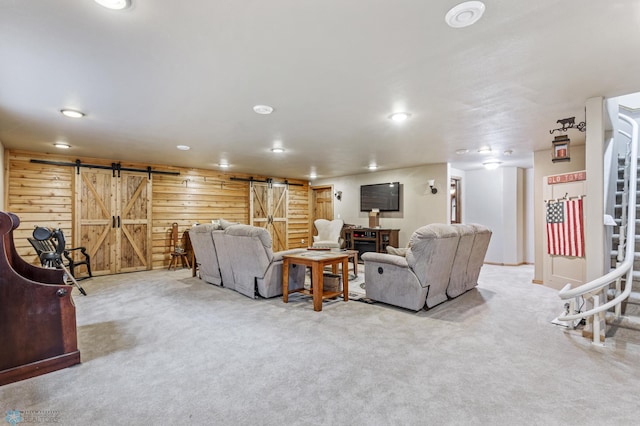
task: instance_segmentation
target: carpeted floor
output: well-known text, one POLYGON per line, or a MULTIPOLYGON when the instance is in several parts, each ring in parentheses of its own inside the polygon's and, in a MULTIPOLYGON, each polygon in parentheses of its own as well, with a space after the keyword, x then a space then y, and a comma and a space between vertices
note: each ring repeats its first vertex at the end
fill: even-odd
POLYGON ((324 304, 322 312, 313 312, 311 298, 299 297, 284 305, 281 298, 253 300, 230 290, 213 286, 191 277, 189 271, 154 271, 96 278, 82 282, 89 294, 84 298, 74 290, 82 364, 0 388, 0 414, 19 409, 25 423, 80 425, 384 425, 452 424, 468 425, 635 425, 638 421, 636 392, 640 387, 640 340, 637 335, 611 336, 605 348, 594 347, 579 335, 549 323, 563 308, 555 290, 531 284, 532 268, 484 265, 479 287, 427 311, 413 312, 378 303, 332 301, 324 304))

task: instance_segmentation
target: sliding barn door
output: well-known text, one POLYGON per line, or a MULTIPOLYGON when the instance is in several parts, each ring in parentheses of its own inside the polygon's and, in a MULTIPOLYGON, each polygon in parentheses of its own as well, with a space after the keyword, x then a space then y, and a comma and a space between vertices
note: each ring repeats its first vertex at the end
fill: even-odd
POLYGON ((112 170, 92 169, 81 169, 76 181, 76 239, 73 245, 86 247, 90 256, 92 272, 96 275, 136 271, 149 269, 150 261, 151 221, 150 207, 151 199, 151 183, 145 173, 122 172, 120 177, 114 176, 112 170))
POLYGON ((90 257, 92 271, 94 275, 115 273, 114 253, 111 251, 115 249, 115 233, 111 231, 115 220, 114 213, 116 209, 116 183, 112 176, 112 170, 90 169, 80 169, 80 173, 77 177, 76 184, 76 229, 74 233, 75 241, 74 246, 85 246, 90 257))
POLYGON ((251 199, 250 203, 251 213, 251 225, 266 228, 271 235, 273 242, 273 251, 279 251, 288 249, 287 235, 288 199, 288 186, 284 184, 260 183, 252 182, 251 199))
POLYGON ((149 247, 151 239, 151 181, 146 173, 122 172, 119 182, 117 219, 116 240, 117 251, 116 260, 116 267, 118 272, 130 272, 150 269, 149 255, 150 251, 149 247))

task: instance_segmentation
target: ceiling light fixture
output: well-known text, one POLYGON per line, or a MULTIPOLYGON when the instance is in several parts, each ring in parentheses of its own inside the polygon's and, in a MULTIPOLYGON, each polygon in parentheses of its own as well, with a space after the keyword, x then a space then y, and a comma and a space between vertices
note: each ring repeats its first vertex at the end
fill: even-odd
POLYGON ((455 151, 456 154, 461 155, 468 153, 470 151, 467 149, 459 149, 455 151))
POLYGON ((379 167, 375 164, 370 164, 368 167, 369 170, 375 170, 379 167))
POLYGON ((513 153, 513 151, 509 149, 510 150, 506 150, 502 153, 506 156, 511 156, 513 153))
POLYGON ((225 169, 230 167, 231 166, 227 163, 220 163, 219 162, 218 167, 225 169))
POLYGON ((56 142, 53 144, 56 148, 63 149, 69 149, 71 146, 69 144, 62 142, 56 142))
POLYGON ((502 162, 494 160, 492 160, 490 161, 484 162, 483 165, 487 170, 493 170, 498 168, 502 163, 502 162))
POLYGON ((312 172, 309 176, 310 179, 315 179, 317 178, 317 174, 312 172))
POLYGON ((492 151, 490 147, 481 147, 483 148, 478 149, 478 153, 483 154, 490 154, 492 151))
POLYGON ((65 116, 71 118, 81 118, 85 116, 86 115, 82 112, 76 110, 66 109, 61 109, 60 112, 65 116))
POLYGON ((272 152, 277 153, 281 153, 285 152, 285 149, 280 147, 275 147, 271 149, 272 152))
POLYGON ((273 107, 266 105, 255 105, 253 108, 254 112, 258 114, 265 115, 271 114, 274 110, 273 107))
POLYGON ((407 119, 412 115, 406 112, 397 112, 392 114, 387 117, 395 122, 403 122, 407 120, 407 119))
POLYGON ((451 28, 461 28, 470 26, 477 22, 482 16, 485 10, 485 5, 480 1, 468 1, 459 4, 450 9, 445 16, 445 21, 451 28))
POLYGON ((130 6, 130 4, 131 4, 129 0, 95 0, 95 2, 104 7, 109 9, 116 10, 121 10, 126 8, 130 6))
POLYGON ((189 146, 185 145, 178 145, 175 147, 179 150, 186 151, 192 149, 189 146))

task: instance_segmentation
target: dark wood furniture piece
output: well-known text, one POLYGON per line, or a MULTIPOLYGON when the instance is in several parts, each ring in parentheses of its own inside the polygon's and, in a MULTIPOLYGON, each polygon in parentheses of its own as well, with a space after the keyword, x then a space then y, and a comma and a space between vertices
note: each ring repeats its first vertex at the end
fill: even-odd
POLYGON ((71 295, 72 287, 63 283, 63 270, 41 268, 30 264, 23 260, 14 247, 13 232, 19 225, 19 218, 12 213, 0 212, 0 303, 0 386, 65 368, 80 363, 80 353, 77 347, 76 312, 71 295))
POLYGON ((371 252, 386 253, 386 246, 398 247, 398 229, 366 228, 343 228, 343 237, 345 241, 345 248, 352 250, 357 250, 360 256, 366 252, 371 252))
POLYGON ((295 292, 313 295, 313 299, 314 311, 322 311, 322 301, 326 298, 331 298, 342 295, 345 302, 348 301, 348 260, 349 256, 346 252, 314 251, 309 251, 296 254, 283 256, 283 271, 282 275, 283 295, 283 302, 288 304, 288 294, 295 292), (289 290, 288 286, 289 280, 289 264, 293 264, 300 265, 311 268, 311 291, 304 288, 299 289, 289 290), (342 274, 343 290, 338 292, 323 290, 323 272, 325 266, 332 266, 342 264, 342 274))

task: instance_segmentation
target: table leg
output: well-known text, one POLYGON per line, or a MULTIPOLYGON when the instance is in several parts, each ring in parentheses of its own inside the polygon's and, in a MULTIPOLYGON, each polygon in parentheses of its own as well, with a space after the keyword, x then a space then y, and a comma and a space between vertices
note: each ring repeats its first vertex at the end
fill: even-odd
POLYGON ((357 270, 358 260, 358 254, 356 251, 353 256, 354 271, 354 275, 357 279, 358 274, 357 270))
POLYGON ((323 267, 316 262, 312 266, 312 281, 313 297, 314 311, 322 311, 323 291, 323 267))
POLYGON ((342 270, 343 292, 343 297, 345 302, 348 301, 348 257, 345 257, 342 262, 342 270))
POLYGON ((289 261, 286 257, 284 260, 283 258, 283 263, 282 268, 283 266, 282 277, 283 297, 283 301, 284 303, 288 303, 288 297, 289 291, 288 293, 289 269, 289 261))

